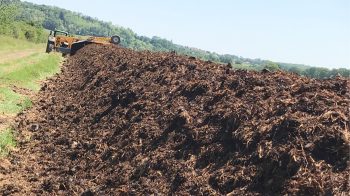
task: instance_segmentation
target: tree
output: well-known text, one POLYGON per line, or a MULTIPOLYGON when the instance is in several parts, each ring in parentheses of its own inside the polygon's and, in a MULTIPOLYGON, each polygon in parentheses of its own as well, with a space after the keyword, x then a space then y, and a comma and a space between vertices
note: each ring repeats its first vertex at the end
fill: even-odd
POLYGON ((271 61, 268 61, 268 62, 264 64, 264 68, 270 70, 271 71, 275 71, 281 68, 278 66, 279 65, 271 61))
POLYGON ((41 27, 42 26, 47 29, 59 29, 68 31, 72 34, 85 35, 99 35, 104 36, 119 35, 121 38, 121 45, 125 47, 140 50, 163 51, 175 51, 179 54, 193 56, 203 60, 207 60, 229 64, 230 63, 233 67, 252 70, 261 70, 265 68, 274 71, 279 69, 298 73, 309 77, 326 78, 339 74, 348 77, 350 70, 346 69, 337 69, 333 70, 313 68, 309 66, 298 64, 285 63, 268 61, 260 59, 251 59, 227 54, 223 55, 191 47, 175 44, 171 41, 158 37, 147 37, 138 35, 130 29, 114 25, 110 22, 104 22, 92 17, 86 16, 82 14, 73 12, 56 7, 35 4, 23 1, 15 0, 0 0, 0 33, 10 35, 14 37, 23 39, 26 38, 32 41, 38 42, 40 40, 45 42, 45 33, 41 27), (13 6, 16 4, 20 8, 19 15, 13 20, 16 13, 13 6), (6 25, 3 21, 8 21, 6 25))
POLYGON ((25 9, 23 8, 19 10, 19 14, 16 18, 16 20, 24 21, 27 23, 31 23, 36 26, 41 27, 43 24, 45 19, 45 15, 42 11, 35 9, 29 8, 31 9, 25 9))
POLYGON ((294 73, 301 75, 302 75, 302 69, 301 68, 296 66, 293 66, 289 68, 288 71, 294 73))
POLYGON ((319 76, 320 80, 321 79, 329 78, 331 74, 330 70, 326 68, 318 68, 319 76))
POLYGON ((0 22, 3 26, 4 25, 8 24, 14 21, 16 14, 17 7, 18 1, 16 0, 0 0, 0 22))
POLYGON ((332 75, 333 77, 337 75, 340 75, 344 77, 350 77, 350 70, 345 68, 340 68, 336 69, 332 69, 331 73, 331 77, 332 75))
POLYGON ((319 78, 320 74, 319 73, 319 69, 315 67, 311 67, 311 68, 306 69, 304 73, 305 73, 305 75, 310 77, 319 78))

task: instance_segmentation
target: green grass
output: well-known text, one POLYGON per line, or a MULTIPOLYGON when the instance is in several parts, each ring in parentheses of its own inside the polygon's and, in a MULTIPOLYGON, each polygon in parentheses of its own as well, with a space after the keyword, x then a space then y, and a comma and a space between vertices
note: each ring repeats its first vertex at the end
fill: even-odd
POLYGON ((38 81, 45 79, 47 77, 59 72, 59 65, 61 58, 59 55, 42 53, 38 53, 9 63, 0 64, 0 83, 9 85, 9 84, 18 86, 24 88, 37 91, 40 87, 38 81))
POLYGON ((37 91, 40 89, 40 85, 39 81, 44 79, 54 74, 59 72, 59 64, 62 58, 58 55, 53 54, 37 53, 24 58, 5 63, 0 65, 0 113, 7 114, 15 114, 31 106, 31 101, 26 97, 17 93, 12 90, 12 86, 28 89, 33 91, 37 91))
MULTIPOLYGON (((32 106, 32 101, 25 95, 16 92, 12 89, 14 88, 28 89, 24 92, 31 91, 34 93, 40 89, 40 81, 59 72, 59 65, 62 59, 61 54, 48 54, 44 53, 45 48, 45 44, 36 44, 23 40, 18 40, 13 38, 0 35, 0 58, 5 59, 8 54, 19 54, 26 50, 34 49, 20 58, 12 58, 0 64, 0 117, 3 116, 7 120, 22 111, 32 106)), ((14 130, 9 128, 5 128, 5 130, 0 130, 0 156, 6 155, 11 148, 15 146, 15 140, 13 134, 14 130)), ((2 122, 2 127, 6 127, 10 127, 9 122, 2 122)))
POLYGON ((7 155, 10 150, 16 146, 16 143, 14 138, 13 131, 12 129, 5 129, 4 131, 0 132, 0 157, 5 156, 7 155))
POLYGON ((31 100, 27 97, 20 94, 14 92, 14 91, 7 87, 0 87, 0 114, 13 115, 14 115, 32 106, 32 104, 31 100))
POLYGON ((43 48, 44 51, 45 44, 35 44, 35 43, 24 40, 21 40, 6 36, 2 35, 0 35, 0 53, 3 52, 9 52, 19 50, 31 49, 36 48, 43 48))

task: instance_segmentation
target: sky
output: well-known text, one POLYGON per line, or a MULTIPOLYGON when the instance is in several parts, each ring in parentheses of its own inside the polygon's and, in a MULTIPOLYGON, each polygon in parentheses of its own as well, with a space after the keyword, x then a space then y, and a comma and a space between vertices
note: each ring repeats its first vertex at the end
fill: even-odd
POLYGON ((330 68, 350 67, 350 0, 147 0, 101 0, 97 1, 75 0, 25 0, 37 4, 53 5, 94 17, 98 19, 131 29, 137 34, 150 37, 157 36, 170 40, 174 43, 219 53, 220 54, 231 54, 248 58, 258 58, 280 62, 297 63, 330 68))

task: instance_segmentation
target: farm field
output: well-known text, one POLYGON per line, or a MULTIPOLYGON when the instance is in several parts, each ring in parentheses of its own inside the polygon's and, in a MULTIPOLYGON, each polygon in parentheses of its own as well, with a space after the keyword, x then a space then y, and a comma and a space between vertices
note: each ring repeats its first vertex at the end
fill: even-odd
MULTIPOLYGON (((90 44, 66 60, 60 73, 44 82, 30 107, 16 117, 17 147, 0 165, 0 193, 18 195, 97 195, 162 194, 221 195, 289 195, 344 195, 350 191, 348 184, 349 170, 349 94, 349 78, 337 77, 325 80, 312 79, 281 71, 271 72, 267 70, 260 72, 233 69, 228 66, 174 53, 138 52, 120 47, 90 44)), ((18 88, 34 91, 39 89, 36 83, 19 80, 18 88)), ((6 88, 10 89, 11 85, 4 82, 6 88)), ((45 73, 57 73, 56 69, 45 73)), ((13 113, 23 110, 14 108, 13 113)), ((7 79, 16 78, 7 74, 7 79)))

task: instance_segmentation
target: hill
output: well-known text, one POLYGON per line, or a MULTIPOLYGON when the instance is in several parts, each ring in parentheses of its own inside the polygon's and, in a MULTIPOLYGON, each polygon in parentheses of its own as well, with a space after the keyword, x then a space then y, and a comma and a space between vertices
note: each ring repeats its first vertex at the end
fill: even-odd
POLYGON ((349 120, 347 116, 349 97, 349 80, 341 77, 325 80, 315 80, 283 72, 260 72, 230 69, 223 65, 171 53, 138 52, 114 46, 90 45, 80 50, 64 64, 62 73, 42 87, 38 100, 33 108, 19 117, 20 142, 22 150, 11 157, 18 165, 2 172, 9 175, 19 175, 22 181, 5 183, 1 192, 17 190, 19 195, 43 194, 48 195, 131 195, 135 194, 150 195, 167 195, 173 193, 180 195, 259 195, 341 195, 350 191, 347 185, 349 173, 349 120), (26 141, 25 135, 32 135, 33 141, 26 141))
MULTIPOLYGON (((180 54, 192 56, 205 60, 222 63, 229 64, 234 68, 240 69, 257 70, 259 71, 265 68, 272 70, 280 69, 300 74, 306 76, 318 78, 328 78, 339 74, 346 77, 350 77, 350 70, 342 68, 343 69, 328 69, 296 64, 273 62, 267 60, 244 58, 236 55, 226 54, 220 54, 186 46, 176 44, 171 41, 155 36, 151 38, 145 36, 141 36, 129 29, 114 25, 109 22, 100 21, 100 20, 61 8, 43 5, 38 5, 26 2, 20 2, 16 0, 5 0, 11 2, 17 2, 18 12, 19 13, 15 18, 17 22, 20 21, 21 25, 28 24, 25 28, 29 28, 32 26, 39 27, 43 27, 47 29, 58 29, 65 30, 71 33, 79 35, 100 35, 104 36, 113 35, 119 35, 122 39, 122 46, 136 50, 164 51, 165 52, 174 51, 180 54)), ((45 40, 43 33, 32 31, 34 30, 25 30, 25 37, 34 40, 45 40)), ((10 28, 18 28, 19 24, 17 24, 10 28)), ((20 33, 15 33, 17 37, 20 37, 16 34, 22 34, 20 33)))

